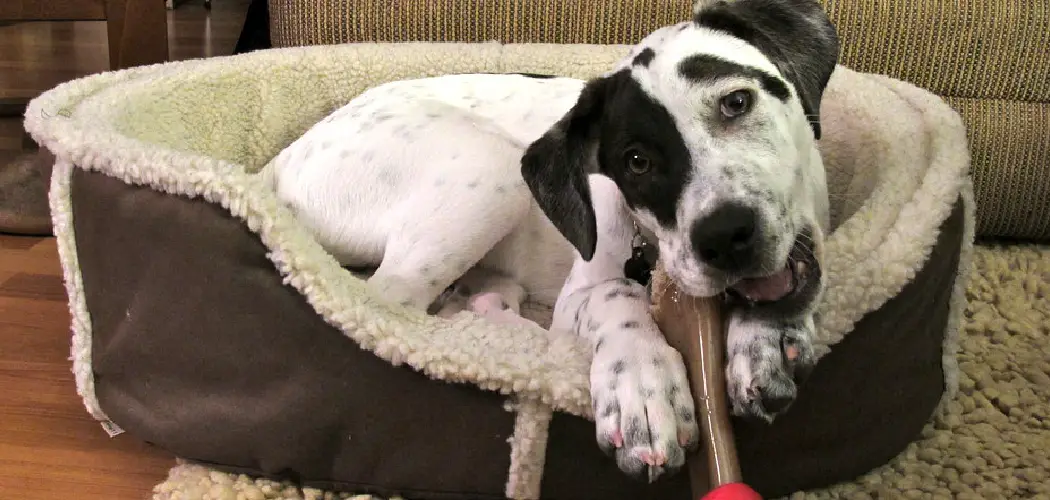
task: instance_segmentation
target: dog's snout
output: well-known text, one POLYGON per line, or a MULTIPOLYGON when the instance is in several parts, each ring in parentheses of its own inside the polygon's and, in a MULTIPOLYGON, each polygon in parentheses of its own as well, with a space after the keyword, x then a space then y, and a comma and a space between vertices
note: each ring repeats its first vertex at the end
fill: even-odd
POLYGON ((736 202, 728 202, 719 206, 709 214, 695 222, 691 231, 691 242, 698 257, 708 265, 727 272, 736 271, 749 265, 754 258, 754 251, 758 234, 758 215, 755 209, 736 202))

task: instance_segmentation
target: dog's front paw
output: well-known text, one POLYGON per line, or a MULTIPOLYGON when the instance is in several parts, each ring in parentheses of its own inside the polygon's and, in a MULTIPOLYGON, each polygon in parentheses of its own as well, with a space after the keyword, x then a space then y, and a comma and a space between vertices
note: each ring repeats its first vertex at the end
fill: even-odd
POLYGON ((729 398, 734 415, 770 422, 779 414, 787 410, 796 397, 799 385, 805 380, 815 364, 815 357, 812 342, 812 323, 807 321, 796 324, 768 324, 757 321, 734 321, 730 323, 728 358, 726 372, 729 398))
POLYGON ((672 474, 681 468, 685 460, 685 452, 697 447, 699 435, 692 398, 683 361, 679 353, 663 342, 635 340, 608 340, 598 341, 591 369, 591 387, 598 444, 603 451, 615 458, 620 469, 631 477, 653 481, 664 474, 672 474))

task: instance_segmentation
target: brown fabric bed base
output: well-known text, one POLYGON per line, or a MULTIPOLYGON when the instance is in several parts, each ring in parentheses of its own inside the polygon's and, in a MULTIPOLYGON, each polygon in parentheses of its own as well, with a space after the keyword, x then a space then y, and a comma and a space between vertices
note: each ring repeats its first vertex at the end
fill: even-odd
MULTIPOLYGON (((188 459, 231 471, 294 481, 313 487, 419 499, 505 499, 514 414, 504 408, 505 397, 469 386, 433 380, 408 368, 391 366, 358 346, 316 314, 301 295, 282 282, 257 235, 222 208, 202 200, 169 195, 77 168, 71 180, 77 255, 92 326, 93 369, 98 402, 111 419, 129 433, 188 459)), ((771 426, 735 422, 745 480, 768 499, 853 478, 890 460, 919 434, 943 395, 942 344, 964 231, 964 213, 960 199, 945 223, 927 264, 899 295, 868 316, 818 364, 792 408, 771 426)), ((647 486, 624 477, 594 443, 592 422, 557 412, 550 423, 542 488, 542 499, 690 499, 688 480, 683 473, 647 486)))

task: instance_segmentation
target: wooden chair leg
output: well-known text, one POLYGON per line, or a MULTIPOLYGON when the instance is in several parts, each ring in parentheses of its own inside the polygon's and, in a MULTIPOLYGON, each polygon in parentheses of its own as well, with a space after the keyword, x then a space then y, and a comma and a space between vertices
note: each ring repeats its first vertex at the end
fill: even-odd
POLYGON ((24 115, 29 99, 21 98, 0 98, 0 118, 11 118, 20 117, 24 115))
POLYGON ((169 60, 169 52, 167 36, 167 11, 164 0, 106 0, 106 11, 111 69, 116 70, 128 68, 135 66, 161 63, 169 60))

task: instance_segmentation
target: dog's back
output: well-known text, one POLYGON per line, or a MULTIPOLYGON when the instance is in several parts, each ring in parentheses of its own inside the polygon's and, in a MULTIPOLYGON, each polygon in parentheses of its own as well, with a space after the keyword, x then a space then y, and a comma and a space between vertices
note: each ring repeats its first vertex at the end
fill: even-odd
POLYGON ((434 259, 433 276, 415 277, 427 283, 412 302, 422 301, 477 264, 517 278, 539 301, 553 303, 572 258, 572 250, 534 202, 519 170, 522 151, 571 106, 583 82, 574 79, 481 74, 477 75, 454 75, 388 83, 368 90, 324 119, 286 148, 259 173, 260 177, 313 233, 320 244, 344 265, 375 267, 391 261, 391 254, 404 254, 415 248, 409 260, 434 259))

